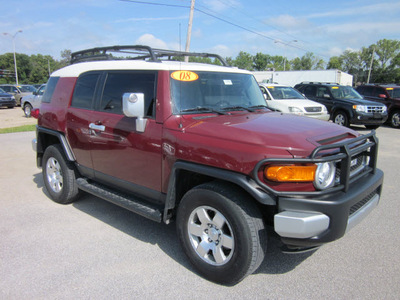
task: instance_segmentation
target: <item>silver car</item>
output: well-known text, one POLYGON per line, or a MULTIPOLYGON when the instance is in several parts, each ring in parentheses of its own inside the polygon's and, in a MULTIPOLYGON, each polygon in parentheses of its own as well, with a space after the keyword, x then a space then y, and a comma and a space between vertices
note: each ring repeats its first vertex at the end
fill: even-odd
POLYGON ((33 94, 22 97, 21 102, 21 107, 23 110, 26 117, 30 117, 32 109, 35 109, 40 107, 41 102, 42 98, 46 85, 44 84, 39 87, 37 91, 33 92, 33 94))

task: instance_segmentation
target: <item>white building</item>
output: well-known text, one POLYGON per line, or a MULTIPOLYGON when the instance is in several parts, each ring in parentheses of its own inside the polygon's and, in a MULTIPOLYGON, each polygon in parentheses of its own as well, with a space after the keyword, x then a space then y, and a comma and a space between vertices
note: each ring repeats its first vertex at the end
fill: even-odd
POLYGON ((353 82, 353 75, 346 73, 336 69, 332 69, 330 70, 311 70, 289 71, 253 71, 253 73, 258 82, 275 83, 292 86, 305 81, 312 82, 324 82, 337 83, 343 85, 347 85, 352 86, 353 82))

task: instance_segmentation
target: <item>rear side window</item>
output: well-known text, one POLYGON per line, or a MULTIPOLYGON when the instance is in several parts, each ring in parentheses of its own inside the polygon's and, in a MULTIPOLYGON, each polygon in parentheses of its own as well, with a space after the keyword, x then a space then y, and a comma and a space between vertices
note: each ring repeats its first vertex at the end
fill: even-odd
POLYGON ((315 97, 316 93, 316 87, 314 86, 306 86, 305 90, 304 88, 304 93, 306 96, 315 97))
POLYGON ((127 72, 109 71, 105 83, 100 103, 99 111, 102 111, 119 114, 123 114, 122 109, 122 97, 124 93, 144 93, 146 115, 150 117, 154 115, 153 111, 156 91, 156 72, 150 71, 131 71, 127 72))
POLYGON ((76 84, 71 104, 71 108, 72 107, 87 109, 92 108, 92 104, 97 82, 99 78, 100 74, 98 73, 87 73, 89 74, 84 74, 79 77, 76 84))
POLYGON ((42 98, 42 102, 49 103, 51 102, 51 99, 54 92, 59 79, 59 77, 51 77, 46 85, 46 88, 42 98))

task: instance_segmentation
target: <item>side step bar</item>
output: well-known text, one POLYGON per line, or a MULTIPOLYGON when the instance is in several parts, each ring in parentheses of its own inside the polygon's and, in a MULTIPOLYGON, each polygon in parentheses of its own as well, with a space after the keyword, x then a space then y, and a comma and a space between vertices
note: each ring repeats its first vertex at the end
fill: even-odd
POLYGON ((117 192, 97 183, 93 183, 89 182, 84 178, 77 178, 77 184, 79 189, 117 205, 140 215, 147 218, 160 223, 162 220, 162 214, 161 210, 152 205, 147 204, 146 202, 138 197, 136 197, 117 192))

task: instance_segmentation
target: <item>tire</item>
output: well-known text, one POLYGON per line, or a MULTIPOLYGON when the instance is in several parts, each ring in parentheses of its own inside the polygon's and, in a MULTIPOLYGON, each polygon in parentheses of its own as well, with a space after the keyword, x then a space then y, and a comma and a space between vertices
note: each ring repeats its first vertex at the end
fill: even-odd
POLYGON ((54 201, 61 204, 66 204, 71 203, 79 197, 79 191, 76 182, 75 170, 73 164, 66 160, 62 149, 59 144, 48 146, 45 152, 43 158, 42 172, 45 185, 48 192, 53 200, 54 201))
POLYGON ((211 182, 195 187, 184 195, 178 209, 177 220, 177 232, 184 251, 191 262, 206 279, 225 285, 234 285, 256 270, 263 261, 267 244, 267 234, 261 214, 257 207, 242 190, 232 185, 219 182, 211 182))
POLYGON ((389 121, 390 125, 394 128, 400 128, 400 111, 394 111, 394 112, 390 114, 389 121))
POLYGON ((347 115, 344 111, 339 111, 335 113, 333 118, 333 122, 336 124, 347 127, 349 126, 349 119, 347 115))
POLYGON ((365 125, 366 128, 371 130, 376 129, 380 127, 380 125, 365 125))
POLYGON ((31 104, 27 103, 25 104, 24 105, 24 113, 27 118, 31 117, 31 113, 32 109, 33 108, 31 104))

